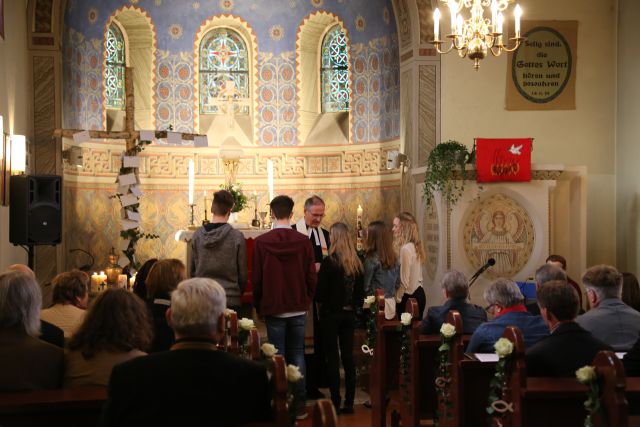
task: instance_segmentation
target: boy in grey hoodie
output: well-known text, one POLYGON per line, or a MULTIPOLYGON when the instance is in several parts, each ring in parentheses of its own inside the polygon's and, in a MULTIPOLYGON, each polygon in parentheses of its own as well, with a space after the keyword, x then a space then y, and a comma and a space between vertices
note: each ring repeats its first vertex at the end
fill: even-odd
POLYGON ((214 194, 211 211, 213 216, 211 223, 203 225, 194 234, 191 242, 192 254, 190 266, 190 277, 207 277, 215 280, 224 288, 227 299, 227 307, 239 311, 241 304, 241 296, 247 281, 248 271, 245 240, 243 234, 227 223, 234 204, 233 196, 226 190, 220 190, 214 194))

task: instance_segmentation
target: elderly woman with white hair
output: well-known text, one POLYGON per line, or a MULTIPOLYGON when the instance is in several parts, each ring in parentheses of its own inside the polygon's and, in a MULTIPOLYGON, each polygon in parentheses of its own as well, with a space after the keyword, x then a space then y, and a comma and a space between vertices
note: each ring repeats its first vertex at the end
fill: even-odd
POLYGON ((530 314, 524 305, 524 297, 515 282, 504 278, 499 278, 484 290, 484 298, 489 305, 487 311, 493 315, 493 319, 480 325, 473 334, 466 351, 470 353, 491 353, 495 352, 493 345, 502 335, 507 326, 517 326, 522 332, 526 349, 550 334, 549 330, 542 317, 530 314))
POLYGON ((42 302, 42 296, 39 286, 34 278, 23 272, 11 271, 0 275, 0 367, 0 392, 9 392, 42 389, 54 389, 60 387, 63 373, 63 350, 38 339, 40 332, 40 313, 42 302))

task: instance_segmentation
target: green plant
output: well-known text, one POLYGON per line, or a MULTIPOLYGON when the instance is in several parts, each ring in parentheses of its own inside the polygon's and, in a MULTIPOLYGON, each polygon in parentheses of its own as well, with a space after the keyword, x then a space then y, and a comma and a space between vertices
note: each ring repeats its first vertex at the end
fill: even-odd
POLYGON ((467 177, 465 167, 472 155, 464 145, 456 141, 450 140, 439 144, 431 151, 427 160, 427 169, 425 174, 424 189, 424 198, 428 206, 432 201, 435 192, 439 192, 450 206, 454 205, 464 190, 464 181, 467 177), (454 175, 453 173, 456 169, 460 171, 460 177, 454 175))
POLYGON ((248 199, 246 195, 242 192, 242 188, 240 184, 222 184, 219 188, 229 191, 233 197, 234 201, 234 205, 231 212, 240 212, 246 207, 248 203, 248 199))

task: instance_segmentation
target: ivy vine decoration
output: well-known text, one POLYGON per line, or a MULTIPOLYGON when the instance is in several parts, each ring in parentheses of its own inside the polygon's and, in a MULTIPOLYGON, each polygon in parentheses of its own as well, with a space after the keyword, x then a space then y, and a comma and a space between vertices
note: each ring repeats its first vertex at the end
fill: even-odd
POLYGON ((490 382, 488 405, 486 409, 487 413, 491 416, 501 418, 507 412, 513 412, 513 403, 507 402, 503 399, 505 391, 507 387, 507 377, 508 367, 511 361, 511 355, 513 351, 513 343, 509 340, 505 338, 500 338, 494 345, 495 351, 499 358, 494 375, 490 382))
POLYGON ((410 357, 411 345, 411 327, 412 315, 406 312, 401 314, 399 329, 402 333, 400 343, 400 370, 403 377, 403 381, 400 387, 404 390, 403 396, 405 403, 410 404, 409 384, 411 383, 411 377, 410 373, 411 363, 410 357))
POLYGON ((451 375, 449 358, 451 349, 451 341, 456 333, 456 327, 449 323, 443 323, 440 330, 441 344, 438 349, 439 355, 438 375, 435 381, 436 388, 436 392, 442 405, 444 412, 441 414, 436 411, 436 418, 433 425, 438 427, 440 418, 447 420, 451 418, 450 410, 452 406, 450 398, 451 375))
POLYGON ((587 386, 588 386, 587 399, 584 403, 584 406, 588 413, 584 421, 584 427, 592 427, 594 426, 592 418, 592 414, 597 413, 601 413, 602 409, 600 401, 600 390, 597 375, 594 367, 588 365, 581 368, 576 371, 576 377, 579 382, 587 386))
MULTIPOLYGON (((121 250, 123 254, 129 261, 129 267, 137 270, 141 267, 135 256, 137 243, 141 239, 158 239, 159 235, 151 233, 145 233, 138 227, 123 229, 120 232, 120 237, 128 242, 125 248, 121 250)), ((113 199, 118 199, 125 211, 128 219, 132 215, 139 216, 139 202, 125 206, 122 205, 122 197, 131 195, 135 196, 138 202, 142 192, 134 193, 130 185, 123 185, 118 187, 118 191, 113 195, 108 198, 113 199)), ((145 149, 147 145, 151 144, 151 141, 141 140, 137 140, 132 148, 124 152, 122 158, 127 157, 135 157, 145 149)), ((119 176, 133 174, 138 178, 138 167, 125 167, 124 160, 119 170, 119 176)))
POLYGON ((430 153, 427 162, 427 169, 425 175, 423 194, 427 205, 431 205, 435 192, 440 193, 444 200, 447 201, 449 206, 455 205, 464 190, 464 180, 467 179, 467 173, 465 169, 466 164, 470 162, 472 155, 464 145, 456 141, 450 140, 436 145, 430 153), (459 171, 460 176, 454 176, 454 171, 459 171))
POLYGON ((296 424, 297 408, 300 401, 304 402, 304 397, 300 395, 299 388, 297 384, 303 377, 298 366, 290 364, 286 368, 286 374, 288 385, 287 402, 289 417, 289 426, 295 426, 296 424))
POLYGON ((375 305, 376 301, 375 296, 371 295, 372 296, 367 296, 364 300, 363 308, 369 310, 369 315, 368 315, 366 324, 367 328, 366 344, 362 345, 361 350, 366 354, 373 356, 373 353, 376 342, 376 318, 375 305))

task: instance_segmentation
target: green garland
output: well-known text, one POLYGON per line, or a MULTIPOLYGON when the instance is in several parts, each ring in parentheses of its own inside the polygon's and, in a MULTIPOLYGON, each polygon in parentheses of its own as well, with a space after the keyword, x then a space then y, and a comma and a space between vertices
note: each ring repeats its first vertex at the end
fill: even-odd
POLYGON ((439 426, 440 422, 440 418, 447 420, 451 419, 451 414, 450 410, 453 405, 450 399, 451 376, 449 359, 451 348, 451 341, 456 332, 455 326, 445 322, 440 329, 441 341, 440 347, 438 348, 439 356, 438 375, 435 381, 437 395, 442 403, 444 413, 440 413, 437 409, 435 415, 434 426, 439 426))
POLYGON ((486 409, 487 413, 493 418, 502 418, 506 412, 513 412, 513 403, 504 400, 504 394, 507 387, 507 382, 508 378, 507 374, 511 363, 511 355, 513 351, 513 344, 507 338, 501 338, 493 345, 499 358, 494 375, 490 382, 488 405, 486 409))
POLYGON ((470 153, 464 145, 456 141, 449 140, 435 146, 428 156, 424 184, 424 199, 429 206, 432 202, 433 196, 437 191, 447 201, 450 206, 455 205, 464 190, 464 181, 467 177, 465 166, 473 157, 474 153, 470 153), (454 170, 459 170, 461 175, 461 179, 457 179, 453 174, 454 170))
POLYGON ((400 346, 400 371, 403 376, 403 380, 401 387, 403 390, 403 396, 405 403, 410 404, 411 402, 409 391, 409 385, 411 381, 410 369, 411 367, 410 359, 411 341, 410 337, 411 331, 411 323, 410 320, 408 324, 401 323, 398 329, 401 333, 400 346))

